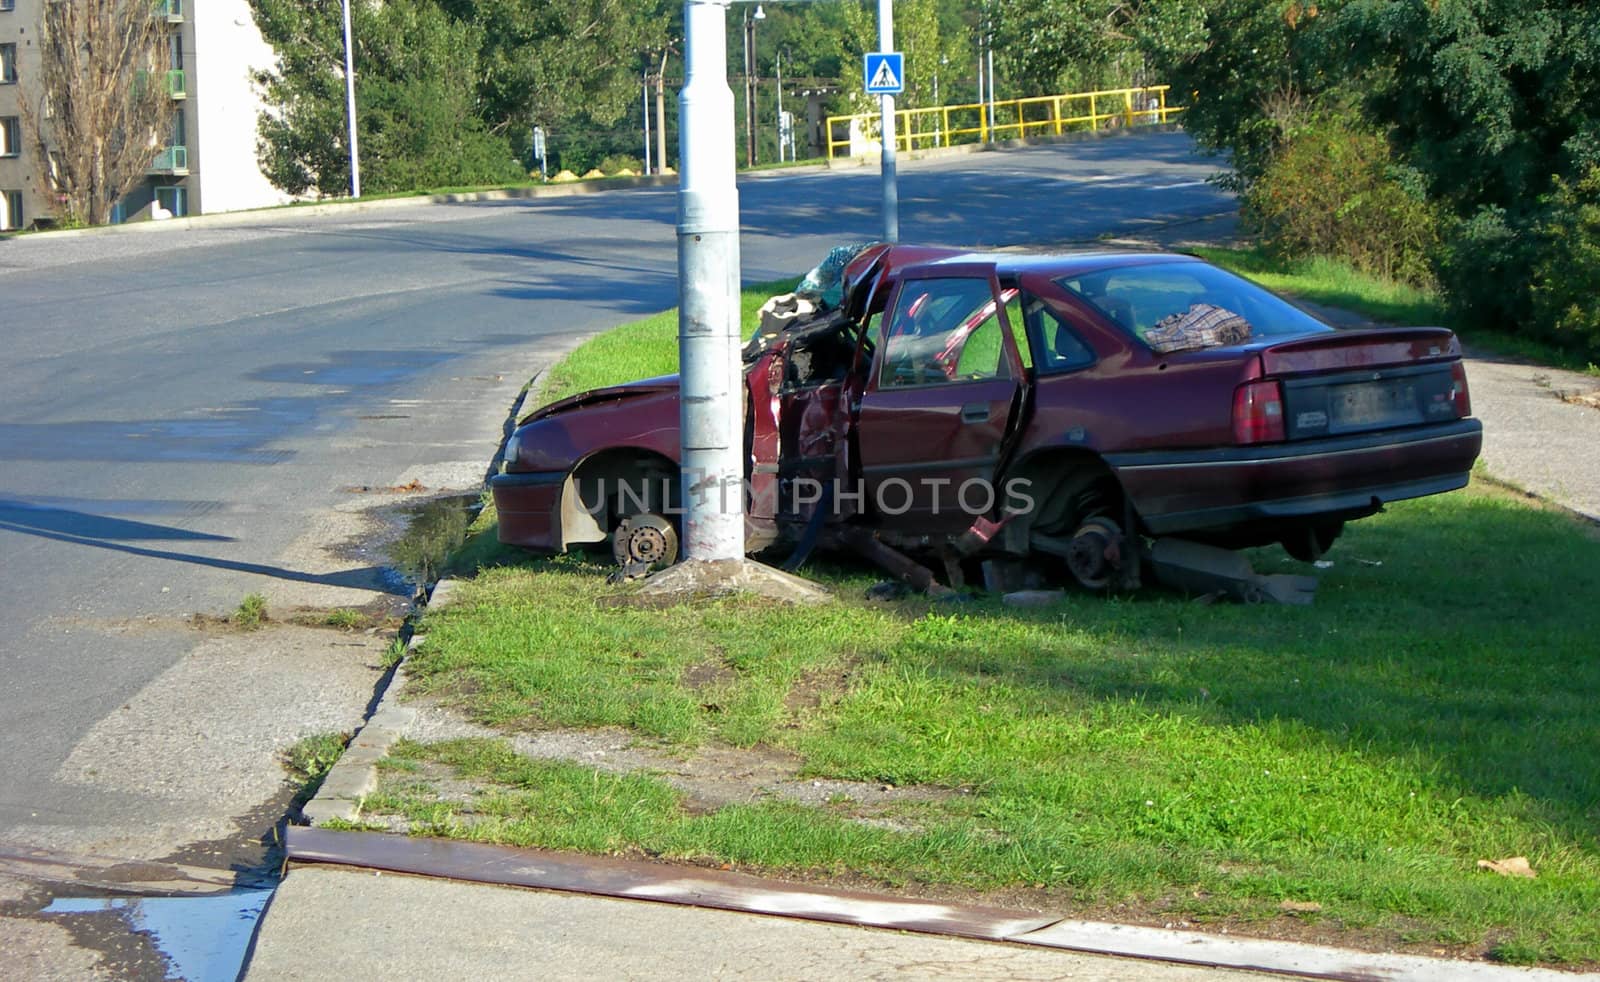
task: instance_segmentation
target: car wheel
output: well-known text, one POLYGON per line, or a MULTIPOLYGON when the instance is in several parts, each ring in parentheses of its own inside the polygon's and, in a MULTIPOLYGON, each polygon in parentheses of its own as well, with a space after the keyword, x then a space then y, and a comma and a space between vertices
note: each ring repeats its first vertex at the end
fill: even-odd
POLYGON ((1312 523, 1297 528, 1279 540, 1291 557, 1304 562, 1315 562, 1323 557, 1344 529, 1344 521, 1312 523))
POLYGON ((619 565, 626 567, 642 564, 647 567, 663 567, 672 565, 677 560, 679 545, 677 532, 670 520, 656 513, 646 513, 622 519, 612 536, 613 556, 619 565))

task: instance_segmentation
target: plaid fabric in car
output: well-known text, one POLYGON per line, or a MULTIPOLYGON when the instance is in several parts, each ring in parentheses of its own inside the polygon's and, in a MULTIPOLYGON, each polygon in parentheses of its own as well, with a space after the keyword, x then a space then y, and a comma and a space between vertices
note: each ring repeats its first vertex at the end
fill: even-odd
POLYGON ((1191 304, 1187 311, 1170 315, 1157 322, 1144 336, 1146 343, 1154 350, 1160 353, 1242 343, 1250 338, 1251 332, 1250 324, 1240 315, 1225 308, 1205 303, 1191 304))

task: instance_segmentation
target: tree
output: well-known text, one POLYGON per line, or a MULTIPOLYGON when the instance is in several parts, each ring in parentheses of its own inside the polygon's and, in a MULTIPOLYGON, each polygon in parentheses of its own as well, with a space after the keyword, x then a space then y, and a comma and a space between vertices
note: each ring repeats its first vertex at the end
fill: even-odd
POLYGON ((1225 183, 1243 190, 1265 170, 1275 153, 1303 116, 1315 113, 1319 99, 1347 77, 1353 66, 1342 65, 1328 34, 1341 1, 1259 0, 1146 0, 1134 15, 1134 28, 1154 70, 1189 105, 1181 118, 1186 130, 1206 149, 1227 153, 1234 170, 1225 183))
POLYGON ((1140 62, 1132 35, 1127 30, 1127 4, 1122 0, 998 0, 992 6, 995 36, 994 47, 998 71, 1011 83, 1017 96, 1026 97, 1129 85, 1140 62))
MULTIPOLYGON (((372 192, 506 182, 525 176, 507 141, 484 124, 477 88, 483 29, 451 20, 433 0, 389 0, 351 4, 357 83, 357 115, 364 188, 372 192)), ((343 72, 343 38, 339 5, 308 0, 251 0, 259 28, 278 53, 277 69, 258 75, 269 107, 258 122, 258 153, 264 173, 277 186, 297 195, 313 188, 323 195, 343 194, 350 186, 343 72)))
MULTIPOLYGON (((359 0, 352 7, 363 184, 375 191, 455 184, 495 183, 522 177, 534 124, 544 127, 562 164, 580 169, 594 162, 568 158, 583 134, 599 159, 620 150, 636 150, 633 136, 618 145, 612 127, 636 109, 646 53, 662 51, 671 35, 674 9, 664 0, 630 3, 612 0, 359 0)), ((297 194, 312 187, 332 195, 348 186, 339 5, 309 0, 250 0, 259 26, 278 54, 277 69, 260 77, 270 109, 261 117, 259 149, 264 170, 275 184, 297 194)))
POLYGON ((154 159, 156 143, 166 128, 167 92, 151 75, 163 46, 164 31, 150 0, 54 0, 43 5, 37 72, 24 79, 20 111, 23 128, 31 134, 42 172, 64 205, 63 219, 108 224, 116 200, 143 179, 154 159))
POLYGON ((526 149, 534 124, 554 133, 581 129, 604 133, 638 106, 646 53, 655 53, 654 67, 672 37, 681 35, 681 3, 655 0, 440 0, 441 8, 459 24, 474 24, 482 31, 479 55, 480 114, 492 133, 509 137, 517 148, 526 149))
MULTIPOLYGON (((895 48, 904 54, 904 91, 896 97, 896 109, 909 109, 933 106, 933 81, 949 54, 942 31, 938 0, 900 0, 894 5, 893 38, 895 48)), ((864 53, 878 51, 878 28, 876 3, 844 4, 841 44, 846 51, 841 86, 858 113, 877 109, 878 99, 865 95, 865 82, 861 69, 864 53)))

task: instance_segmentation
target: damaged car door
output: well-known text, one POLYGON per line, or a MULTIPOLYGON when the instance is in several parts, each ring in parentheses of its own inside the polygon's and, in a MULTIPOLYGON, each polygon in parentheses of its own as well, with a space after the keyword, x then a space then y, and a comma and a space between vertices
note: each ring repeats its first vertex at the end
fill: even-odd
POLYGON ((884 318, 855 419, 861 479, 869 508, 879 519, 879 529, 922 537, 960 534, 980 515, 991 514, 1001 502, 994 481, 1010 429, 1014 426, 1025 379, 1023 355, 1016 342, 1006 304, 1015 300, 1016 289, 1003 290, 989 268, 934 267, 922 275, 903 278, 884 318))

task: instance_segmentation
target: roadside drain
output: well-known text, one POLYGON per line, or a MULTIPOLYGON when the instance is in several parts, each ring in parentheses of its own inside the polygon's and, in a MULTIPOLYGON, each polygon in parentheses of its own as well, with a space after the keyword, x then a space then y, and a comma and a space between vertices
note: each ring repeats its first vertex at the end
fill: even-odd
POLYGON ((249 889, 203 896, 110 898, 57 898, 39 913, 47 915, 73 915, 112 912, 120 915, 134 932, 147 936, 152 946, 168 960, 169 977, 195 982, 234 982, 239 978, 255 930, 273 892, 269 889, 249 889))

